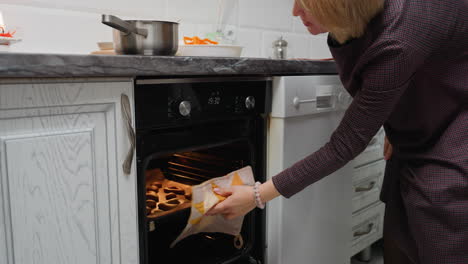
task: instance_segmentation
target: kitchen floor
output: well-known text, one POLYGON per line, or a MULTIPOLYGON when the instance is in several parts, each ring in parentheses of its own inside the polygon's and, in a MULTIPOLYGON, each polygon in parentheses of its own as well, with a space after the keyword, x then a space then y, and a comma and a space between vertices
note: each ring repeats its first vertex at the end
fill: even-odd
POLYGON ((381 240, 373 244, 372 249, 372 258, 370 262, 364 262, 360 261, 355 257, 352 258, 351 263, 352 264, 384 264, 383 255, 383 241, 381 240))

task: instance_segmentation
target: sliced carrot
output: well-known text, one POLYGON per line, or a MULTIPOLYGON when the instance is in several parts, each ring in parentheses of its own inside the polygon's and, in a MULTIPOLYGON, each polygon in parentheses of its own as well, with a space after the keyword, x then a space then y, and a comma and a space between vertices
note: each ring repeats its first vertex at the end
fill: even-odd
POLYGON ((211 44, 216 45, 220 43, 213 41, 207 38, 203 39, 201 39, 197 36, 195 36, 192 38, 185 36, 184 37, 184 43, 187 45, 207 45, 211 44))
POLYGON ((198 37, 196 36, 192 39, 194 39, 194 44, 201 45, 199 44, 203 44, 201 39, 198 37))
POLYGON ((218 43, 219 45, 219 42, 213 41, 207 38, 206 40, 205 38, 205 41, 211 44, 217 45, 218 43))
POLYGON ((188 37, 184 37, 184 43, 188 45, 191 44, 193 44, 193 38, 188 37))

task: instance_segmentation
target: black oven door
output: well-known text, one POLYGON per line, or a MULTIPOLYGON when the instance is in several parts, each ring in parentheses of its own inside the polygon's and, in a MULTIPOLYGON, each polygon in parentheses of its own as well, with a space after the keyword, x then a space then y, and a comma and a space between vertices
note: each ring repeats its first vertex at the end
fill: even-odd
POLYGON ((183 230, 190 215, 190 206, 185 206, 171 212, 165 212, 159 216, 151 214, 146 206, 146 188, 151 180, 148 172, 156 170, 162 172, 165 178, 171 181, 190 186, 198 184, 209 178, 222 176, 232 171, 248 165, 252 166, 256 181, 265 181, 265 121, 261 116, 255 115, 206 122, 198 122, 182 126, 170 126, 156 129, 141 131, 138 135, 137 146, 139 202, 140 245, 141 263, 151 264, 160 263, 201 263, 205 264, 230 263, 263 263, 263 255, 265 244, 265 216, 263 211, 256 209, 245 217, 241 233, 241 240, 232 236, 219 233, 204 233, 191 236, 181 241, 173 248, 168 247, 183 230))

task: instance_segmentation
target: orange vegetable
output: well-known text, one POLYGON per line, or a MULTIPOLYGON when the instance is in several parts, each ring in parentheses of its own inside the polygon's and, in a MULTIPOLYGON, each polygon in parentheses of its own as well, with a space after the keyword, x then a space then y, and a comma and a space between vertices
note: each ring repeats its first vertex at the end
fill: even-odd
POLYGON ((216 45, 220 43, 213 41, 207 38, 203 39, 201 39, 197 36, 194 36, 193 38, 185 36, 184 37, 184 43, 187 45, 207 45, 211 44, 216 45))
POLYGON ((16 32, 17 31, 12 31, 14 32, 0 33, 0 37, 6 37, 13 38, 13 37, 16 32))
POLYGON ((211 39, 205 39, 204 41, 208 42, 208 43, 216 45, 219 44, 218 42, 210 40, 211 39))

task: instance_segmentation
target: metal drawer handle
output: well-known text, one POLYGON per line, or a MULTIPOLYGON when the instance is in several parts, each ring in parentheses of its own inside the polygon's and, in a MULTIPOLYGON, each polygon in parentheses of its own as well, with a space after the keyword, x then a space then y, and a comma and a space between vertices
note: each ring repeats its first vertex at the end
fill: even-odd
POLYGON ((370 223, 370 225, 369 223, 366 231, 358 231, 354 232, 354 236, 355 238, 358 237, 364 236, 370 234, 372 232, 374 225, 374 223, 370 223))
POLYGON ((357 187, 355 188, 355 192, 366 192, 371 190, 375 187, 376 183, 377 182, 373 181, 366 187, 357 187))
POLYGON ((297 109, 301 104, 308 103, 312 103, 317 102, 317 99, 301 100, 297 96, 293 98, 293 104, 297 109))
POLYGON ((134 128, 132 127, 132 123, 131 110, 130 101, 127 95, 125 94, 121 94, 121 106, 122 110, 123 118, 126 124, 127 135, 131 145, 126 157, 122 166, 125 174, 128 175, 131 173, 132 162, 133 160, 134 152, 136 145, 136 137, 134 128))

